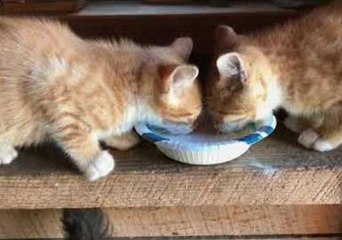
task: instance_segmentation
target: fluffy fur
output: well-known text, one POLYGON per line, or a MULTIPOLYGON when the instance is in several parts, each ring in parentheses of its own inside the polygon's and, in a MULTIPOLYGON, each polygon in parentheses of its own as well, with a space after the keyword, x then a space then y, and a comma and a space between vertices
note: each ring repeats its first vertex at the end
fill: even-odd
POLYGON ((224 131, 239 129, 251 121, 256 121, 265 118, 278 108, 284 108, 291 116, 284 122, 288 128, 301 134, 298 140, 303 146, 320 151, 327 151, 337 148, 342 142, 342 22, 341 1, 336 1, 330 5, 312 12, 302 18, 254 35, 246 36, 237 35, 232 28, 225 26, 219 26, 216 31, 217 45, 216 55, 208 87, 209 108, 216 121, 217 128, 224 131))
POLYGON ((113 157, 107 152, 101 149, 99 142, 103 141, 107 146, 119 149, 128 149, 139 141, 132 129, 139 120, 158 125, 167 125, 182 131, 190 131, 202 108, 201 95, 197 80, 198 70, 195 66, 185 64, 192 50, 192 40, 188 38, 178 38, 168 47, 142 47, 130 41, 94 41, 80 39, 65 25, 53 21, 37 19, 0 17, 0 164, 9 164, 17 155, 16 147, 31 146, 49 140, 56 142, 71 158, 73 162, 85 175, 90 180, 95 180, 110 173, 114 167, 113 157))

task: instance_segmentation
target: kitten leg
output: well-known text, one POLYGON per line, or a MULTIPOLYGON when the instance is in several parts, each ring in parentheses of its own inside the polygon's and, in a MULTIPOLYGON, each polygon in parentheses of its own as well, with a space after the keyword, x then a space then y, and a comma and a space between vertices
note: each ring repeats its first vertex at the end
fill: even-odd
POLYGON ((342 126, 336 126, 336 128, 330 129, 322 128, 318 129, 319 135, 320 133, 320 138, 313 144, 312 148, 317 151, 324 152, 333 150, 340 146, 342 143, 342 126))
POLYGON ((55 133, 55 138, 64 151, 70 156, 72 160, 80 170, 86 176, 88 180, 93 181, 105 176, 109 174, 114 168, 114 160, 112 156, 106 151, 101 150, 99 142, 95 136, 91 132, 80 125, 79 127, 76 123, 69 124, 59 128, 59 131, 55 133))
POLYGON ((119 136, 113 136, 108 138, 104 140, 105 145, 106 145, 109 147, 114 148, 120 150, 126 150, 133 147, 139 143, 140 141, 139 137, 137 135, 134 131, 132 131, 119 136))
POLYGON ((310 128, 305 130, 300 134, 298 138, 298 142, 303 146, 307 148, 312 148, 312 147, 316 141, 320 138, 320 135, 314 130, 310 128))
POLYGON ((18 153, 13 146, 12 146, 5 144, 0 144, 0 165, 10 164, 18 155, 18 153))

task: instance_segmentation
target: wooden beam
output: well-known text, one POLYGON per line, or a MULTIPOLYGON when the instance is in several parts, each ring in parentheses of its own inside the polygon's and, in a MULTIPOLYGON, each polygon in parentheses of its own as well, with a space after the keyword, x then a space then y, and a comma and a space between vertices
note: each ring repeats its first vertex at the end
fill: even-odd
POLYGON ((61 221, 62 217, 62 212, 59 210, 0 210, 0 239, 37 239, 58 238, 62 238, 63 234, 61 221))
POLYGON ((340 204, 342 196, 342 149, 327 153, 319 153, 307 150, 299 146, 296 141, 296 136, 285 130, 280 125, 274 135, 250 149, 245 155, 229 163, 212 166, 192 166, 178 163, 165 157, 152 145, 145 143, 129 151, 120 152, 116 150, 112 152, 116 160, 116 169, 114 173, 106 178, 95 182, 89 183, 73 169, 61 151, 54 147, 49 146, 20 152, 19 158, 10 165, 0 167, 0 209, 19 208, 24 209, 47 208, 67 208, 106 207, 201 206, 247 205, 284 204, 340 204))
MULTIPOLYGON (((199 207, 127 208, 103 209, 113 227, 112 237, 144 237, 148 239, 152 237, 159 237, 164 240, 171 236, 176 237, 202 236, 208 239, 227 239, 235 236, 262 239, 262 236, 273 236, 282 237, 287 236, 286 240, 292 237, 317 236, 342 236, 342 209, 341 205, 311 206, 297 206, 235 206, 199 207)), ((62 215, 60 210, 0 210, 0 239, 12 239, 63 238, 63 233, 61 221, 62 215)))
POLYGON ((342 233, 342 206, 337 205, 325 206, 311 205, 313 206, 236 206, 214 207, 179 207, 175 208, 107 209, 105 211, 113 225, 114 232, 112 236, 129 237, 143 236, 147 237, 158 236, 259 236, 266 235, 270 236, 275 235, 293 235, 338 234, 342 233))

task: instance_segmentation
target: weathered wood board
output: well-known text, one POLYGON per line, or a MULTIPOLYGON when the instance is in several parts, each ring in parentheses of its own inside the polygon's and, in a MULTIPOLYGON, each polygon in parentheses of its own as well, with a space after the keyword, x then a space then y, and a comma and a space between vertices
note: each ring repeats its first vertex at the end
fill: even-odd
MULTIPOLYGON (((165 237, 206 236, 210 239, 217 239, 209 236, 215 236, 219 239, 229 239, 220 236, 245 236, 251 239, 258 239, 264 236, 317 236, 342 236, 342 205, 331 205, 321 206, 317 205, 275 206, 240 206, 189 207, 182 207, 114 208, 103 209, 113 227, 112 237, 145 237, 149 239, 153 237, 165 237)), ((0 210, 0 239, 10 239, 63 238, 63 233, 61 221, 62 211, 58 209, 50 210, 0 210)))
POLYGON ((304 149, 297 144, 295 135, 284 129, 280 126, 274 135, 252 148, 249 152, 238 159, 228 163, 214 166, 192 166, 178 163, 165 157, 152 145, 144 143, 132 150, 124 152, 112 151, 117 163, 115 172, 107 178, 91 183, 85 181, 65 158, 63 153, 56 148, 50 146, 22 151, 18 159, 8 166, 0 166, 0 208, 4 209, 13 208, 29 209, 38 208, 52 208, 115 207, 208 206, 241 205, 289 204, 293 205, 304 204, 340 204, 342 196, 342 148, 330 153, 318 153, 304 149))

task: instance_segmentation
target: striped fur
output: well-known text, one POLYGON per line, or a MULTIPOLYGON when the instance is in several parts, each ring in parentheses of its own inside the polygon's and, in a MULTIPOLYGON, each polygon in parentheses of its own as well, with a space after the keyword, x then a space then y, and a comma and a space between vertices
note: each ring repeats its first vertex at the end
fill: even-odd
POLYGON ((291 116, 284 122, 289 129, 300 133, 298 140, 300 144, 308 148, 323 152, 333 150, 342 144, 342 20, 341 1, 332 1, 331 5, 320 8, 299 19, 254 35, 246 36, 237 35, 231 27, 223 26, 217 28, 217 51, 215 59, 217 65, 212 67, 212 74, 208 86, 209 109, 217 120, 217 125, 224 130, 229 130, 241 127, 250 121, 258 120, 266 117, 279 108, 285 109, 291 116))
POLYGON ((137 122, 146 121, 152 124, 161 125, 165 122, 186 123, 190 128, 201 111, 201 93, 196 79, 198 72, 197 67, 185 64, 192 50, 192 40, 188 38, 177 38, 171 45, 164 47, 143 47, 126 40, 116 41, 84 40, 75 35, 68 27, 58 22, 44 19, 0 17, 0 160, 0 164, 9 164, 17 155, 15 148, 40 144, 48 139, 54 141, 69 155, 76 166, 91 180, 95 180, 110 173, 114 167, 113 157, 101 148, 99 142, 104 141, 110 147, 126 149, 135 145, 138 139, 132 129, 137 122), (171 71, 165 71, 171 67, 171 71))

